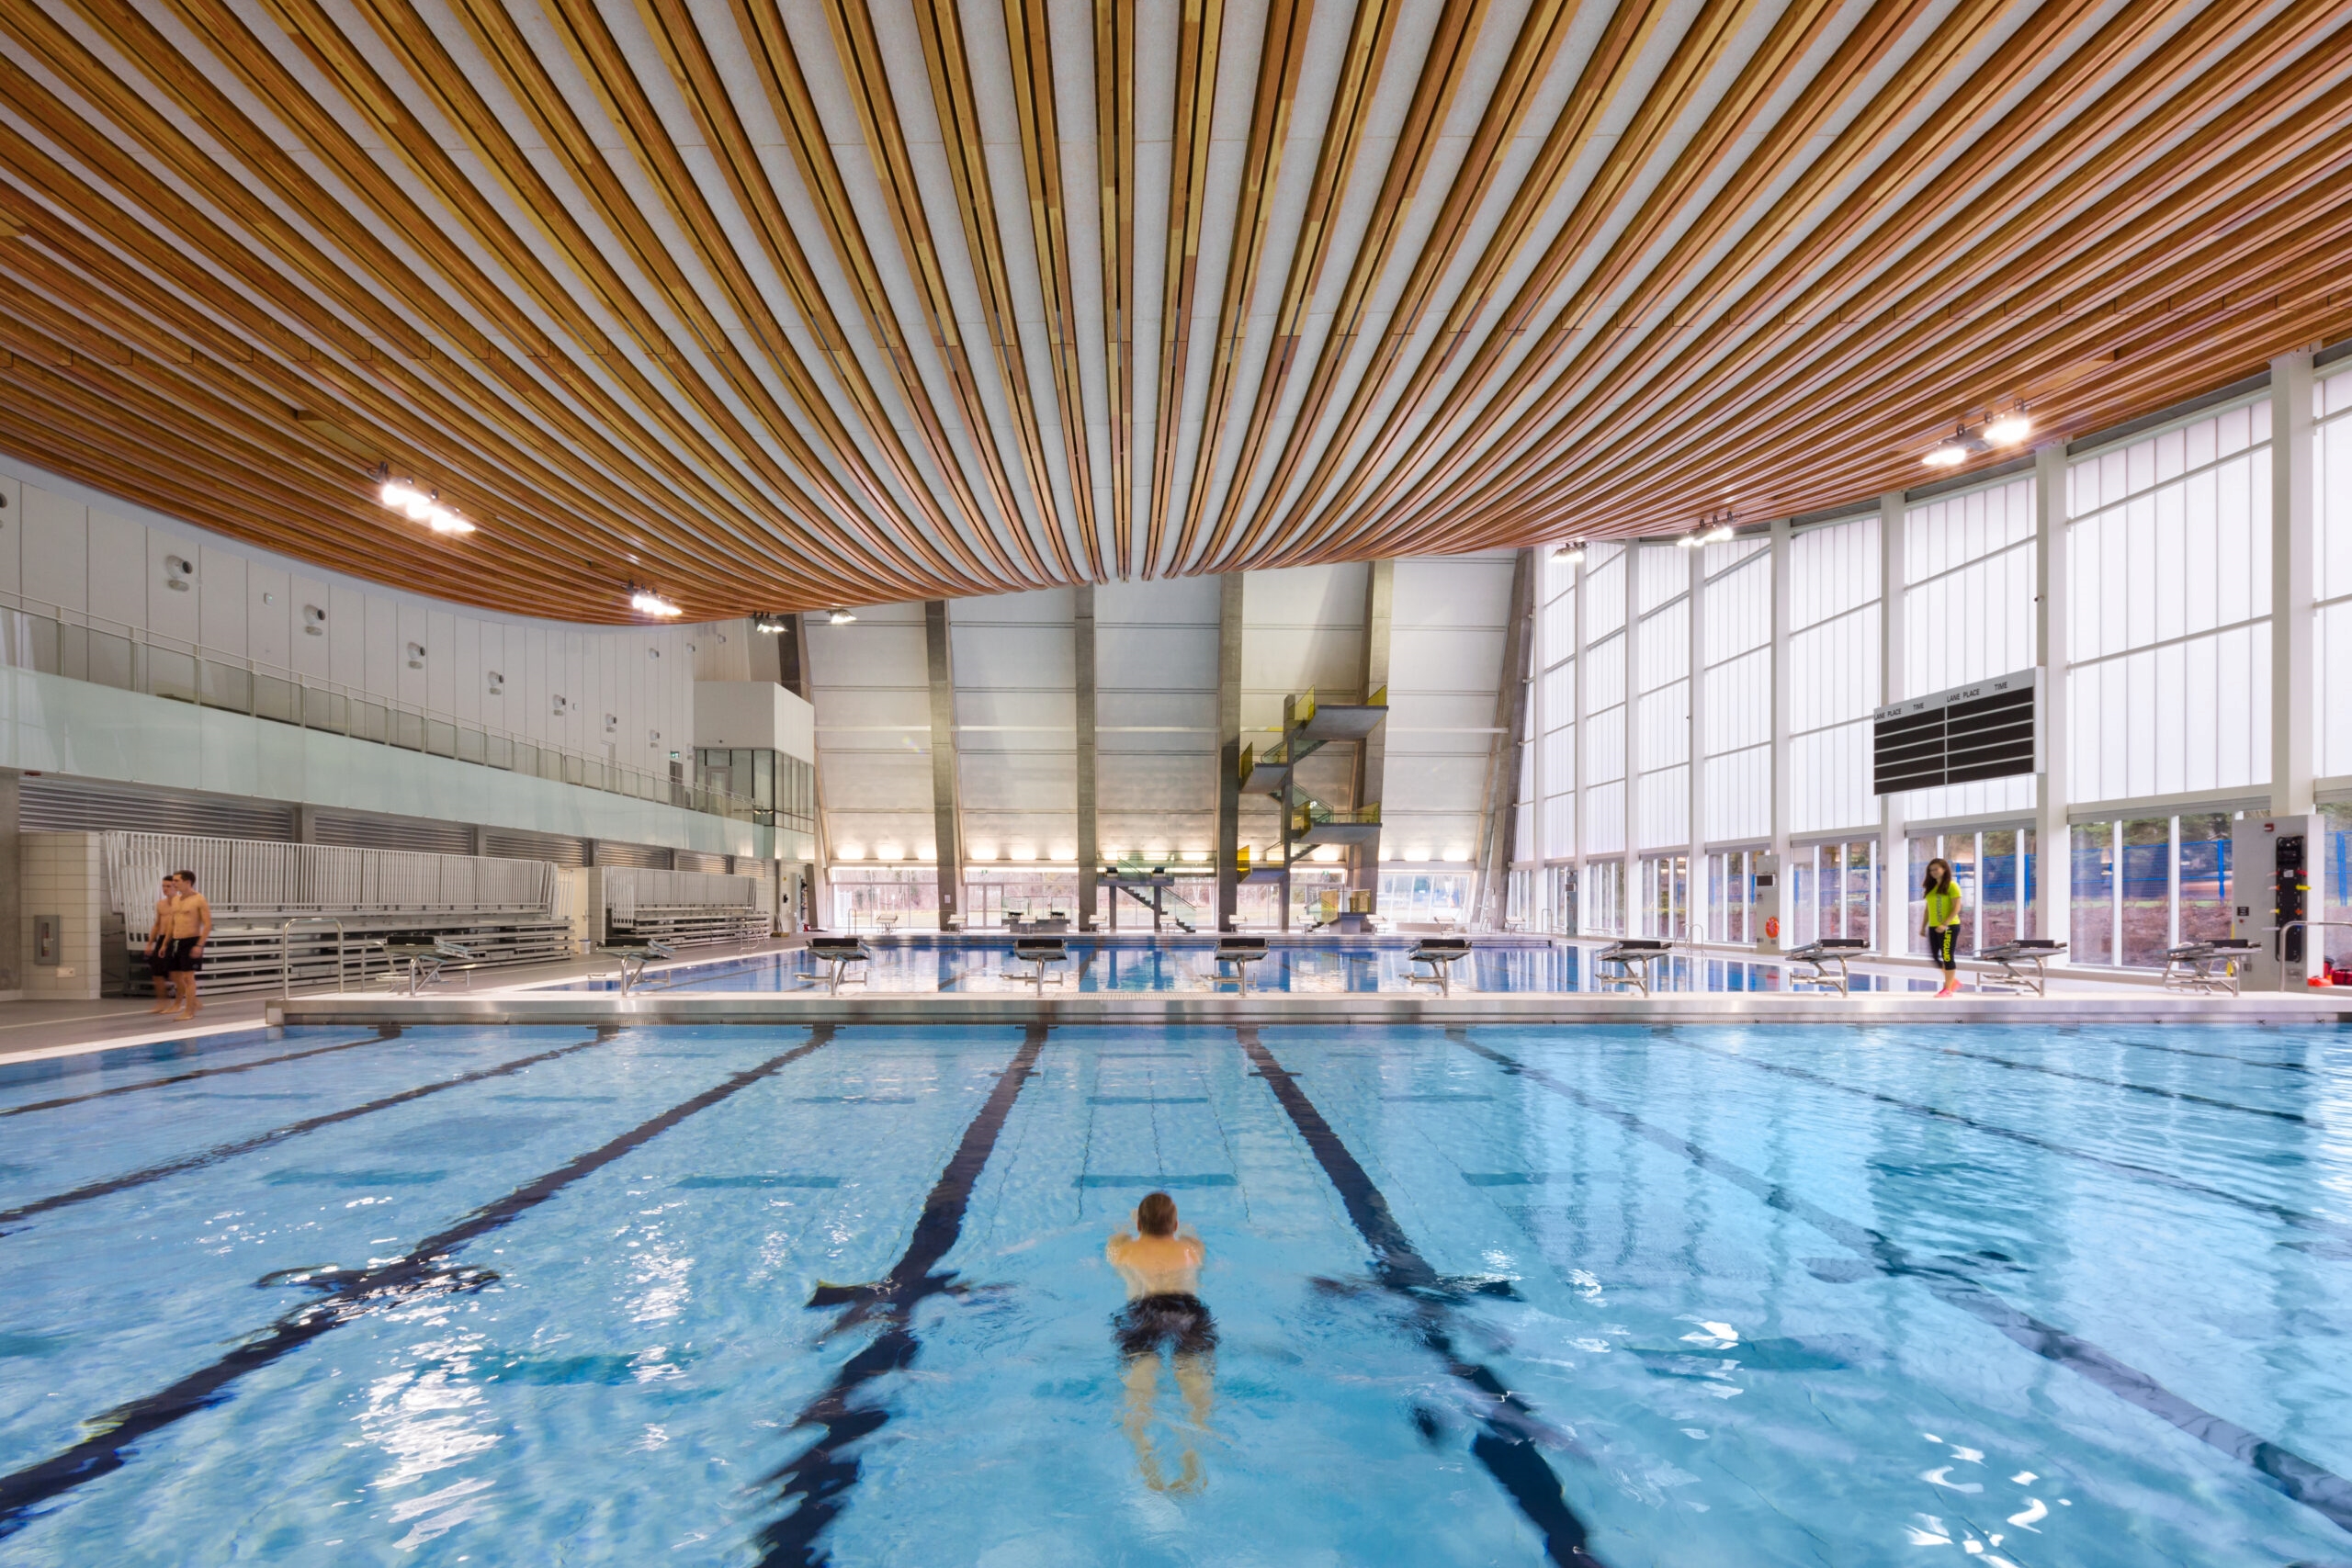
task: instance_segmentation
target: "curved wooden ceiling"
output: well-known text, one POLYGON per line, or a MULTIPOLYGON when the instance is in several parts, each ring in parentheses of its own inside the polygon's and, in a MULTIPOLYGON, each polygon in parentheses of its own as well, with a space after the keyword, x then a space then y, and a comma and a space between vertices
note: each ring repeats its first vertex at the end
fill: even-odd
POLYGON ((627 619, 625 586, 641 582, 696 616, 1682 528, 1724 507, 1758 520, 1920 481, 1919 454, 1957 421, 2027 399, 2041 434, 2086 433, 2232 379, 2352 326, 2352 41, 2345 0, 17 0, 0 18, 0 446, 107 491, 320 563, 484 605, 590 621, 627 619), (424 536, 373 499, 379 457, 482 525, 461 540, 424 536))

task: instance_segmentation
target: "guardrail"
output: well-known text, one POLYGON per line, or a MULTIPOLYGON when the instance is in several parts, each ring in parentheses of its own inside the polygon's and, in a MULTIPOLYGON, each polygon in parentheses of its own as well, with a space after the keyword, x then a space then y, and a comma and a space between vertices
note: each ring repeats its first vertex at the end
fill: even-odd
POLYGON ((345 954, 345 931, 340 917, 291 917, 279 926, 281 997, 291 998, 290 932, 296 925, 329 924, 334 928, 336 934, 336 989, 339 994, 345 991, 344 965, 345 954))
POLYGON ((2280 966, 2279 992, 2284 993, 2287 989, 2288 972, 2283 955, 2284 937, 2290 931, 2298 930, 2335 929, 2352 930, 2352 922, 2294 920, 2277 928, 2273 934, 2273 960, 2280 966))

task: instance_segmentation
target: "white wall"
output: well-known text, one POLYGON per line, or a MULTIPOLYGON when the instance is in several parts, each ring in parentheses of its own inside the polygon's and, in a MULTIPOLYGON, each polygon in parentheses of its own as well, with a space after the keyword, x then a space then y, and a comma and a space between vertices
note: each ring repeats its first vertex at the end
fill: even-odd
POLYGON ((1096 592, 1097 744, 1097 803, 1099 844, 1109 857, 1125 852, 1212 854, 1216 840, 1218 654, 1222 589, 1218 578, 1103 584, 1096 592))
POLYGON ((9 457, 0 458, 0 600, 42 615, 211 652, 447 719, 659 775, 691 742, 696 646, 727 629, 658 626, 601 627, 496 615, 347 578, 222 538, 178 520, 87 489, 9 457), (491 672, 503 675, 503 694, 491 694, 491 672), (426 650, 413 669, 409 646, 426 650))
POLYGON ((1404 558, 1396 564, 1381 854, 1389 861, 1469 861, 1476 852, 1490 758, 1496 739, 1496 713, 1510 615, 1514 553, 1505 550, 1472 556, 1404 558))
POLYGON ((860 607, 854 623, 834 626, 821 617, 804 617, 827 852, 832 859, 871 859, 879 848, 895 846, 902 857, 936 856, 923 606, 920 602, 860 607))

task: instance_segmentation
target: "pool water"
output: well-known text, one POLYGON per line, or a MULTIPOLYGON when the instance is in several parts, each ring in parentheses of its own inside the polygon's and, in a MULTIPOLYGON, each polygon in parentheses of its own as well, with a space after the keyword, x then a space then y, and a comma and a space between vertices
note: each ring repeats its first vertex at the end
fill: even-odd
MULTIPOLYGON (((1009 942, 903 946, 876 944, 869 963, 848 969, 843 993, 1035 994, 1028 964, 1017 961, 1009 942)), ((1208 946, 1125 947, 1070 941, 1069 963, 1050 968, 1045 994, 1125 992, 1238 993, 1242 984, 1232 964, 1220 968, 1208 946)), ((1414 966, 1407 946, 1275 946, 1270 945, 1265 959, 1246 965, 1249 991, 1278 993, 1435 992, 1428 964, 1414 966)), ((1624 992, 1627 987, 1578 946, 1479 947, 1452 967, 1452 991, 1499 993, 1624 992)), ((775 992, 824 988, 831 967, 802 948, 655 972, 639 988, 775 992)), ((1655 964, 1651 986, 1657 991, 1747 991, 1784 989, 1786 969, 1778 964, 1677 954, 1655 964)), ((1934 990, 1939 980, 1852 974, 1851 990, 1934 990)), ((616 979, 565 982, 549 989, 616 989, 616 979)))
POLYGON ((1933 1033, 1851 1027, 1332 1029, 727 1028, 311 1030, 0 1069, 0 1560, 11 1563, 1521 1564, 2290 1564, 2352 1559, 2352 1033, 2334 1029, 1976 1027, 1933 1033), (1163 1368, 1131 1442, 1103 1239, 1154 1187, 1170 1191, 1209 1250, 1201 1292, 1217 1319, 1212 1406, 1197 1427, 1163 1368))

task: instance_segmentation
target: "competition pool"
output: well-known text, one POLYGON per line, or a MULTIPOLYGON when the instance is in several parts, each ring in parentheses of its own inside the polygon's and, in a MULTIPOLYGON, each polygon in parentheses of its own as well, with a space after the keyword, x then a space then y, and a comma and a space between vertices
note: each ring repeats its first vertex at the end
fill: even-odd
POLYGON ((1983 1026, 1926 1033, 1860 1027, 1348 1029, 725 1028, 310 1030, 0 1068, 0 1561, 9 1563, 1386 1564, 2325 1564, 2352 1553, 2352 1034, 2336 1029, 1983 1026), (1197 1421, 1168 1369, 1122 1366, 1104 1238, 1149 1190, 1170 1191, 1208 1247, 1201 1289, 1220 1337, 1197 1421))
MULTIPOLYGON (((1051 969, 1045 994, 1146 992, 1235 995, 1245 984, 1251 993, 1294 994, 1433 991, 1426 979, 1416 984, 1409 944, 1269 946, 1264 959, 1243 966, 1218 965, 1209 946, 1121 946, 1071 938, 1069 961, 1051 969)), ((875 944, 870 961, 850 969, 844 993, 1032 994, 1035 986, 1009 941, 910 945, 875 944)), ((1531 945, 1523 947, 1479 946, 1452 968, 1453 993, 1593 993, 1623 991, 1613 967, 1597 965, 1584 947, 1531 945)), ((829 965, 805 949, 715 960, 656 971, 635 988, 784 993, 825 987, 829 965)), ((1651 984, 1656 991, 1761 991, 1786 989, 1786 970, 1781 964, 1677 954, 1655 962, 1651 984)), ((1940 980, 1857 973, 1850 975, 1851 990, 1934 990, 1940 980)), ((550 989, 617 989, 616 978, 566 982, 550 989)))

